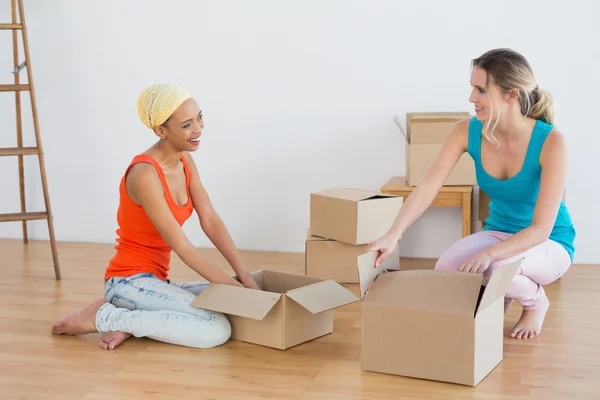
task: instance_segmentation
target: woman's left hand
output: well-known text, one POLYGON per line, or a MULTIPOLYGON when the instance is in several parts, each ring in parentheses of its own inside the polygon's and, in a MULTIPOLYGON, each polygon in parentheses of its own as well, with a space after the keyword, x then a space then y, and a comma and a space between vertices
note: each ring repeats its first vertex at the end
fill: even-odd
POLYGON ((478 273, 483 273, 489 268, 490 264, 494 261, 492 256, 486 249, 474 255, 470 258, 461 266, 460 270, 461 272, 478 273))
POLYGON ((257 290, 262 290, 260 286, 256 283, 254 279, 248 273, 248 275, 241 279, 241 283, 245 286, 244 287, 257 290))

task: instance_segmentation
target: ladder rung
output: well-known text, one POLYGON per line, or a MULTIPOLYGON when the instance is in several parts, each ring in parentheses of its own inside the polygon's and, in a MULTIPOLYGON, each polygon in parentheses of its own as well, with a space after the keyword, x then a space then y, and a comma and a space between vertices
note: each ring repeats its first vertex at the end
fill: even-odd
POLYGON ((48 219, 48 214, 45 212, 27 212, 23 213, 18 213, 0 214, 0 222, 24 221, 29 220, 39 220, 48 219))
POLYGON ((30 89, 30 85, 10 85, 2 84, 4 85, 0 85, 0 92, 11 91, 29 91, 30 89))
POLYGON ((36 147, 21 147, 19 148, 0 148, 0 156, 11 156, 28 155, 32 155, 39 154, 39 149, 36 147))
POLYGON ((9 30, 18 29, 22 29, 22 24, 10 24, 2 23, 4 24, 0 24, 0 30, 9 30))

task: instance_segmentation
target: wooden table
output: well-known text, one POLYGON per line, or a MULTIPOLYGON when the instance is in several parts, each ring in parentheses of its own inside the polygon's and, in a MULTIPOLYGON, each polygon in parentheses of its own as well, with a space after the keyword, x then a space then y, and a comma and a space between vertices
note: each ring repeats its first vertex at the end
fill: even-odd
MULTIPOLYGON (((458 207, 462 208, 462 238, 473 233, 472 214, 472 202, 473 186, 443 186, 438 193, 430 206, 437 207, 458 207)), ((401 196, 406 199, 416 188, 409 186, 406 182, 405 177, 398 176, 392 178, 384 185, 380 189, 382 193, 391 194, 401 196)))

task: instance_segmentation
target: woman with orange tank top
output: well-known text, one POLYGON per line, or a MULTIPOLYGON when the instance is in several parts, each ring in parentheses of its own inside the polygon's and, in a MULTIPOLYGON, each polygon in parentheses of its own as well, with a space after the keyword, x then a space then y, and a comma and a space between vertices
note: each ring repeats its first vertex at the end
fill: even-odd
POLYGON ((193 97, 185 90, 177 86, 160 84, 147 87, 138 98, 138 114, 143 123, 155 133, 159 140, 145 152, 135 156, 125 171, 119 186, 120 201, 117 216, 118 223, 116 252, 105 270, 105 297, 77 312, 61 318, 52 328, 52 333, 73 335, 97 332, 103 333, 100 346, 105 349, 113 349, 130 336, 145 337, 169 343, 191 347, 206 348, 217 346, 226 342, 231 334, 230 324, 223 314, 193 307, 191 303, 199 293, 211 283, 227 284, 261 290, 246 269, 224 223, 214 209, 199 176, 195 163, 189 153, 197 150, 204 125, 202 113, 193 97), (238 279, 233 278, 201 257, 184 233, 182 226, 195 210, 198 215, 202 229, 233 268, 238 279), (169 280, 170 255, 173 250, 182 261, 209 282, 174 283, 169 280))

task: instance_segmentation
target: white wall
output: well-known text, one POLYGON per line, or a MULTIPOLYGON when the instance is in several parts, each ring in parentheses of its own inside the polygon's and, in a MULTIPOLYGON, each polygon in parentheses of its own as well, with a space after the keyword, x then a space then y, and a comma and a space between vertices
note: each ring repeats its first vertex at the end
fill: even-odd
MULTIPOLYGON (((569 137, 571 160, 568 178, 568 203, 578 230, 576 262, 600 262, 597 240, 600 235, 597 199, 600 194, 597 174, 592 173, 599 149, 597 116, 600 61, 598 15, 600 7, 591 1, 530 1, 526 2, 436 1, 174 1, 58 1, 25 0, 33 66, 57 238, 61 240, 113 243, 115 236, 119 178, 130 159, 153 143, 154 137, 137 118, 135 104, 141 88, 160 81, 182 84, 195 94, 207 120, 200 151, 193 154, 212 199, 241 249, 303 251, 308 218, 310 192, 332 186, 350 186, 377 190, 390 176, 404 174, 404 143, 392 120, 394 112, 473 109, 468 102, 470 59, 493 47, 512 47, 527 55, 536 71, 539 85, 552 91, 558 106, 557 124, 569 137)), ((401 250, 408 256, 436 257, 461 234, 459 209, 431 209, 406 233, 401 250)), ((19 212, 16 158, 4 158, 0 160, 0 211, 19 212)), ((13 94, 0 93, 0 146, 15 145, 13 94)), ((28 208, 41 208, 43 203, 36 158, 27 159, 28 208)), ((10 83, 12 66, 10 33, 0 31, 0 81, 10 83)), ((210 246, 194 218, 184 228, 197 246, 210 246)), ((0 223, 0 237, 20 237, 20 223, 0 223)), ((45 222, 31 222, 31 237, 47 239, 45 222)), ((29 108, 24 109, 27 142, 33 144, 29 108)), ((2 8, 0 17, 8 23, 8 8, 2 8)))

